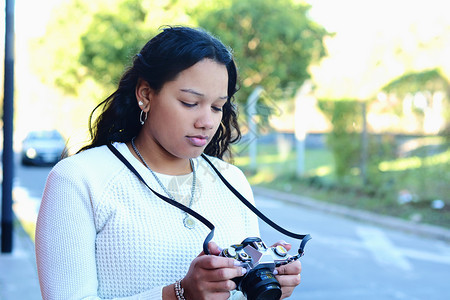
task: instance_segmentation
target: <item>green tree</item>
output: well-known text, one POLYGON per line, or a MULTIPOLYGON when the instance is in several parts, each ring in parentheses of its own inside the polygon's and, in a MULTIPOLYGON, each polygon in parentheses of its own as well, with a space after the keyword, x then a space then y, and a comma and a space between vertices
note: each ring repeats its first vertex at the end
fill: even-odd
POLYGON ((199 25, 216 35, 226 44, 232 48, 238 64, 242 84, 239 99, 244 102, 253 89, 258 85, 263 86, 266 92, 273 96, 280 97, 280 89, 291 87, 292 94, 309 76, 308 68, 311 63, 316 62, 325 55, 323 40, 328 34, 324 28, 310 19, 307 14, 310 7, 304 4, 296 4, 290 0, 280 0, 275 2, 270 0, 229 0, 219 5, 209 2, 190 11, 190 15, 196 19, 199 25))
MULTIPOLYGON (((433 110, 440 110, 440 117, 444 118, 446 125, 442 127, 442 133, 445 137, 446 133, 445 128, 450 127, 450 84, 448 80, 439 69, 432 69, 430 70, 426 70, 407 73, 393 80, 384 86, 381 90, 388 94, 393 95, 400 99, 404 99, 409 95, 421 94, 426 98, 426 102, 425 106, 414 110, 423 122, 425 115, 433 112, 433 110)), ((402 100, 396 109, 401 111, 401 105, 403 102, 402 100)), ((428 119, 439 117, 435 115, 430 115, 428 119)))
POLYGON ((338 180, 342 182, 350 175, 353 168, 359 167, 361 155, 361 128, 362 124, 361 115, 361 104, 354 100, 343 99, 338 101, 331 101, 323 100, 319 101, 319 106, 328 118, 333 126, 332 130, 327 137, 327 143, 333 153, 335 169, 335 173, 338 180))
POLYGON ((407 73, 393 80, 383 87, 382 90, 390 93, 394 93, 401 97, 405 97, 407 93, 412 93, 428 91, 432 93, 440 91, 446 93, 448 98, 450 95, 450 84, 448 81, 441 73, 438 69, 427 70, 407 73))
POLYGON ((133 55, 137 53, 148 40, 150 38, 156 34, 161 26, 168 25, 188 24, 193 25, 194 21, 185 13, 188 5, 195 5, 195 0, 190 2, 173 0, 167 1, 160 1, 122 0, 118 2, 116 9, 105 12, 101 11, 94 14, 88 27, 81 37, 82 51, 80 54, 80 62, 96 82, 111 90, 115 87, 121 74, 124 72, 124 66, 130 62, 133 55))
POLYGON ((309 6, 302 4, 295 4, 293 0, 280 0, 275 4, 268 0, 249 0, 245 1, 229 0, 216 1, 202 0, 183 1, 173 0, 160 1, 156 0, 143 1, 137 0, 72 0, 57 9, 48 27, 46 35, 34 42, 33 47, 35 69, 43 81, 56 86, 66 94, 82 99, 85 104, 91 106, 107 96, 115 87, 120 76, 136 51, 141 48, 148 39, 156 34, 161 26, 174 24, 181 25, 200 26, 216 35, 233 50, 239 67, 241 89, 237 97, 240 102, 245 102, 248 96, 257 85, 263 86, 265 91, 257 106, 260 125, 267 127, 269 115, 277 109, 274 100, 290 97, 309 75, 308 70, 309 65, 324 56, 323 38, 328 35, 326 31, 307 17, 309 6))
POLYGON ((142 46, 146 40, 144 24, 147 15, 139 1, 133 0, 119 3, 118 8, 119 14, 115 11, 99 12, 95 14, 86 30, 81 36, 81 51, 79 55, 79 63, 86 69, 87 75, 92 77, 102 86, 111 90, 117 83, 125 65, 130 59, 142 46))
POLYGON ((72 0, 65 3, 54 10, 54 14, 48 25, 46 35, 32 42, 33 67, 43 82, 57 87, 69 95, 74 95, 80 97, 92 97, 97 101, 112 91, 124 69, 138 49, 142 47, 147 40, 156 33, 160 26, 170 24, 195 24, 185 12, 187 5, 195 5, 196 1, 185 2, 172 0, 168 1, 110 0, 72 0))
POLYGON ((296 89, 309 75, 307 69, 312 62, 317 61, 325 54, 322 40, 328 34, 325 30, 307 17, 309 6, 302 4, 294 4, 292 0, 280 0, 275 4, 269 0, 250 0, 244 1, 234 0, 216 1, 200 0, 187 2, 174 0, 163 1, 113 0, 101 0, 93 2, 88 0, 73 0, 58 9, 48 28, 46 35, 34 43, 33 48, 36 54, 35 60, 38 72, 46 82, 54 84, 69 94, 77 95, 86 88, 94 87, 105 91, 114 86, 123 69, 137 49, 163 25, 172 24, 198 25, 217 35, 232 48, 237 59, 242 83, 240 98, 245 100, 255 85, 262 85, 269 94, 291 85, 296 89))
POLYGON ((386 159, 393 159, 395 152, 395 141, 392 135, 388 134, 375 135, 369 133, 367 141, 367 157, 366 162, 363 158, 363 108, 363 103, 359 101, 351 99, 329 100, 324 99, 319 101, 319 106, 334 127, 327 136, 327 144, 333 155, 336 179, 343 186, 348 185, 361 186, 364 191, 370 194, 375 194, 382 195, 387 192, 387 188, 391 183, 391 178, 380 172, 379 167, 380 162, 386 159), (362 174, 362 164, 365 164, 366 174, 362 174), (351 178, 358 178, 362 180, 356 180, 351 178))

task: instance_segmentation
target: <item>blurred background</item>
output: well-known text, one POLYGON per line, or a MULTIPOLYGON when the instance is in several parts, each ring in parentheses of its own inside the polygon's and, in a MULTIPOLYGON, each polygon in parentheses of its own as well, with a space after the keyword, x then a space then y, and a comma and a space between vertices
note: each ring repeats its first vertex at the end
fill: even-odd
MULTIPOLYGON (((234 148, 233 160, 246 174, 254 187, 310 197, 325 203, 331 203, 373 212, 420 224, 428 224, 450 229, 450 21, 446 1, 387 0, 369 1, 347 0, 192 0, 188 1, 166 0, 65 0, 21 1, 16 2, 16 66, 14 132, 15 150, 22 155, 22 162, 30 171, 33 165, 22 142, 32 131, 57 129, 68 146, 62 157, 73 154, 88 141, 88 116, 97 104, 113 92, 121 74, 139 49, 165 25, 186 25, 202 27, 217 36, 233 50, 239 69, 241 87, 235 98, 239 105, 243 138, 234 148)), ((30 236, 34 235, 34 216, 24 227, 30 236)), ((54 163, 48 153, 39 163, 54 163)))
POLYGON ((121 74, 139 49, 164 25, 179 24, 203 27, 218 37, 233 50, 239 67, 241 88, 237 95, 244 138, 235 148, 234 162, 245 170, 252 184, 266 186, 284 191, 307 194, 326 201, 331 201, 434 224, 450 227, 450 152, 449 148, 450 116, 450 58, 450 22, 443 1, 373 1, 227 0, 221 1, 53 0, 42 1, 16 1, 16 60, 15 141, 17 149, 31 129, 58 129, 67 140, 69 153, 75 153, 88 139, 88 117, 93 108, 113 91, 121 74))

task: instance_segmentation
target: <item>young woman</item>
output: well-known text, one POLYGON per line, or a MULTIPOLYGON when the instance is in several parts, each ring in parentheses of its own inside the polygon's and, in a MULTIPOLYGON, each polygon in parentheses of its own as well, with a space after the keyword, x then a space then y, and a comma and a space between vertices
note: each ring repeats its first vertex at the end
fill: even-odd
MULTIPOLYGON (((220 159, 229 151, 230 144, 240 137, 233 97, 237 89, 237 71, 231 53, 219 40, 202 30, 183 27, 168 27, 148 42, 134 59, 132 66, 122 76, 117 90, 93 111, 102 108, 95 124, 90 126, 92 139, 79 153, 63 160, 54 167, 48 177, 37 222, 36 237, 36 257, 43 299, 214 299, 243 298, 232 279, 243 275, 246 271, 233 259, 219 256, 220 248, 239 243, 245 238, 259 235, 257 218, 225 185, 202 156, 203 152, 225 178, 246 198, 253 202, 252 191, 242 171, 220 159), (209 256, 202 252, 202 244, 209 231, 206 226, 183 211, 165 202, 147 187, 106 145, 112 145, 136 170, 153 190, 196 211, 215 225, 214 242, 209 243, 209 256)), ((301 262, 295 262, 278 268, 275 272, 283 293, 282 298, 288 297, 300 282, 301 262)))

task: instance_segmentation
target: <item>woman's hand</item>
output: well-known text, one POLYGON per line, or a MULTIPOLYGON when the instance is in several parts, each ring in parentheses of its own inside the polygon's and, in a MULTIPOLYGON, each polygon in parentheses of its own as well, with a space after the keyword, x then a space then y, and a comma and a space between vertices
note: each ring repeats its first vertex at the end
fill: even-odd
POLYGON ((245 274, 245 269, 234 264, 239 264, 236 260, 224 257, 219 257, 220 251, 219 247, 214 242, 210 242, 208 246, 211 255, 206 255, 202 252, 198 257, 193 260, 187 274, 182 280, 181 284, 184 290, 184 295, 187 300, 196 299, 228 299, 230 295, 230 292, 236 288, 236 284, 231 279, 245 274))
MULTIPOLYGON (((299 260, 276 268, 276 278, 279 282, 281 286, 282 294, 281 299, 289 297, 292 293, 295 287, 299 285, 301 280, 301 275, 300 277, 301 269, 301 264, 299 260)), ((283 241, 279 241, 271 246, 275 248, 278 244, 282 246, 288 251, 291 249, 292 245, 283 241)))

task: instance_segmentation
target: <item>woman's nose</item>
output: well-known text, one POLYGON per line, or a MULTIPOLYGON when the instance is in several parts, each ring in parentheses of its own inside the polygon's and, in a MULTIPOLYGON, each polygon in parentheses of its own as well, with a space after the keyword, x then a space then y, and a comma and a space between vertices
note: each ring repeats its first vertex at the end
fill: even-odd
POLYGON ((202 112, 198 117, 195 123, 195 127, 197 128, 212 129, 214 126, 214 119, 212 115, 212 112, 202 112))

